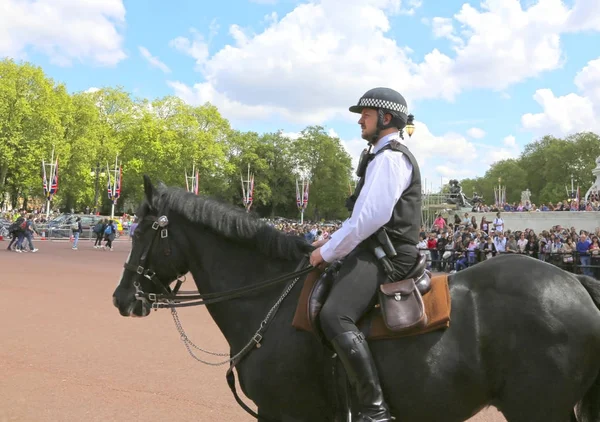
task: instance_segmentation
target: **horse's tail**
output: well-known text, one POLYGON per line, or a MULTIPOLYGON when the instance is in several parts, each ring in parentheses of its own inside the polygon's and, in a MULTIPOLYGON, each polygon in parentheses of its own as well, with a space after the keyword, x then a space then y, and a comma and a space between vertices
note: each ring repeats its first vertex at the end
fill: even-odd
POLYGON ((590 295, 593 301, 600 310, 600 281, 588 276, 582 275, 576 275, 576 276, 580 282, 590 295))
MULTIPOLYGON (((600 374, 594 382, 581 401, 576 407, 576 411, 579 422, 596 422, 600 421, 600 374)), ((578 279, 586 290, 587 290, 595 304, 600 310, 600 281, 588 276, 581 275, 577 275, 578 279)))

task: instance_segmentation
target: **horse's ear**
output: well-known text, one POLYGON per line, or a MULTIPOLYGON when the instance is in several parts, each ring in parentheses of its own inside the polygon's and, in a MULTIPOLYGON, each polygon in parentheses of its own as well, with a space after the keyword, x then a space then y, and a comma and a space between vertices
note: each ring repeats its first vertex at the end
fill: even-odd
POLYGON ((154 188, 150 179, 148 175, 144 175, 143 177, 144 183, 144 190, 147 202, 151 205, 153 201, 154 192, 154 188))

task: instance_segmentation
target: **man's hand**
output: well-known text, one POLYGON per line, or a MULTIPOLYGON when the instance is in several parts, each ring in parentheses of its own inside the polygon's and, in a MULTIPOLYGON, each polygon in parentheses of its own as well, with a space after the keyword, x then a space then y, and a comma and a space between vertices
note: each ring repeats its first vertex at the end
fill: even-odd
POLYGON ((313 246, 316 248, 320 248, 322 246, 330 240, 329 236, 327 239, 323 239, 318 241, 313 242, 312 245, 313 246))
POLYGON ((310 258, 310 263, 313 267, 317 267, 322 264, 325 265, 327 264, 324 260, 321 254, 320 247, 319 247, 312 252, 310 258))

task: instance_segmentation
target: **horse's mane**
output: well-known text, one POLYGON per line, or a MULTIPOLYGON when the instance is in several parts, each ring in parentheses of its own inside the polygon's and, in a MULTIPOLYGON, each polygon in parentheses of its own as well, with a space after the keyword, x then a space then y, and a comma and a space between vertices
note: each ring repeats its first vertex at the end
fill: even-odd
POLYGON ((235 241, 248 245, 252 245, 259 251, 269 257, 287 260, 298 260, 304 255, 315 249, 301 237, 289 235, 277 230, 255 217, 240 209, 212 198, 200 196, 177 187, 167 187, 163 185, 155 188, 152 206, 161 211, 171 210, 179 214, 193 223, 201 224, 218 234, 235 241))

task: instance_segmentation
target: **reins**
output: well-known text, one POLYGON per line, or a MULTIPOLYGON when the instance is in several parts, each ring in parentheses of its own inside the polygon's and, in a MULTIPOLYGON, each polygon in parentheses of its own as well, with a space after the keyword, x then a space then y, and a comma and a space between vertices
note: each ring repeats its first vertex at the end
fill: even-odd
MULTIPOLYGON (((141 255, 137 266, 126 262, 123 268, 134 273, 133 284, 136 290, 135 297, 142 302, 147 301, 154 310, 162 308, 170 308, 176 327, 185 346, 191 356, 196 360, 207 365, 218 366, 229 363, 230 365, 226 373, 226 379, 237 403, 249 414, 258 419, 258 414, 251 409, 242 401, 237 392, 234 369, 246 355, 256 348, 260 348, 263 336, 284 300, 290 293, 301 277, 314 270, 313 266, 308 265, 308 256, 304 256, 294 272, 288 273, 257 284, 222 292, 199 294, 193 291, 179 291, 186 277, 178 274, 174 289, 160 282, 155 272, 147 266, 146 262, 155 240, 166 243, 163 249, 165 256, 169 256, 171 252, 168 237, 168 218, 164 215, 158 218, 149 215, 143 219, 152 221, 152 231, 148 232, 152 237, 146 244, 141 255), (187 337, 179 319, 176 308, 214 304, 237 298, 278 285, 287 281, 288 283, 275 303, 270 309, 253 336, 236 355, 210 352, 197 346, 187 337), (195 355, 192 348, 207 354, 215 356, 230 356, 227 360, 216 363, 204 361, 195 355), (147 293, 142 290, 142 286, 139 280, 140 276, 150 280, 162 293, 147 293)), ((261 416, 261 420, 268 420, 261 416)))

